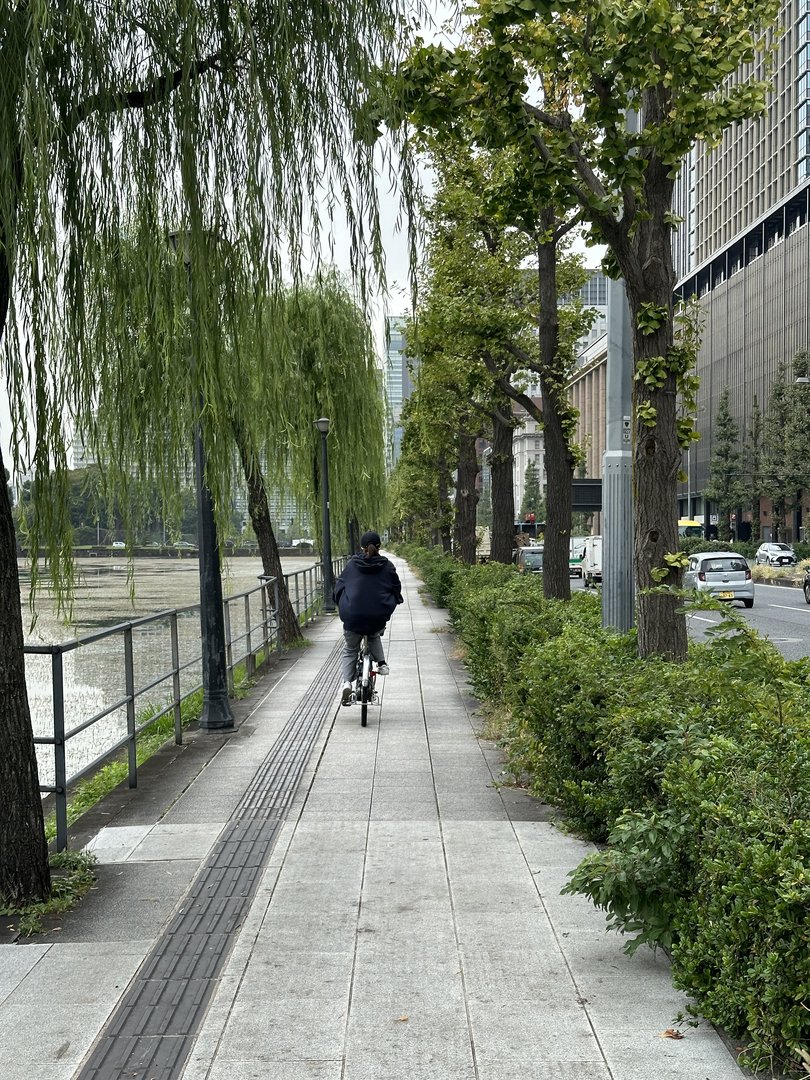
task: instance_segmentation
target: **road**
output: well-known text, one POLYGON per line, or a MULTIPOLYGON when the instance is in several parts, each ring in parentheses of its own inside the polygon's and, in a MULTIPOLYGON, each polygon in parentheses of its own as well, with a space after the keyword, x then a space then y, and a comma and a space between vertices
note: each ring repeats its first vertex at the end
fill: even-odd
MULTIPOLYGON (((733 605, 755 629, 773 642, 787 659, 796 659, 810 655, 810 605, 806 604, 802 589, 755 583, 755 601, 753 609, 744 609, 741 604, 733 605)), ((697 640, 703 638, 710 625, 719 623, 720 615, 706 610, 688 614, 689 635, 697 640)), ((581 581, 572 578, 572 589, 582 588, 581 581)))
MULTIPOLYGON (((802 589, 755 583, 755 603, 752 609, 743 610, 740 605, 736 605, 742 612, 746 620, 758 631, 772 641, 787 659, 796 659, 810 655, 810 606, 806 604, 802 589)), ((697 639, 703 637, 709 624, 720 622, 717 613, 704 611, 689 616, 690 634, 697 639)))

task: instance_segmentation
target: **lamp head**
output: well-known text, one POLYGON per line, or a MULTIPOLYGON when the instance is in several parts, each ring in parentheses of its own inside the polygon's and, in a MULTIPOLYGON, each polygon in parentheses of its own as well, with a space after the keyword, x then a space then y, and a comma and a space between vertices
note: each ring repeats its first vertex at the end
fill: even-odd
POLYGON ((174 254, 181 253, 185 264, 189 265, 191 261, 190 238, 188 231, 184 230, 174 230, 168 233, 168 240, 174 254))
POLYGON ((330 418, 322 417, 314 422, 316 426, 321 434, 328 434, 330 427, 330 418))

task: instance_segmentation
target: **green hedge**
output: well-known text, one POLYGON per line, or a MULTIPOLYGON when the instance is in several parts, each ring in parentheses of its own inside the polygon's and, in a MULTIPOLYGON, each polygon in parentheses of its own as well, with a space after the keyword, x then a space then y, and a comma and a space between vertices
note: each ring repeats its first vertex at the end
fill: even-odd
POLYGON ((544 601, 538 579, 499 565, 465 568, 444 556, 410 551, 408 557, 449 608, 453 627, 464 642, 475 693, 509 710, 504 747, 511 770, 526 775, 534 794, 560 807, 571 825, 607 847, 582 861, 567 889, 586 894, 607 913, 609 925, 631 936, 628 951, 644 944, 669 950, 675 984, 691 995, 705 1016, 748 1044, 746 1060, 757 1069, 771 1062, 796 1071, 810 1034, 810 661, 786 661, 733 610, 727 608, 719 631, 708 644, 693 644, 685 664, 637 659, 634 635, 603 631, 597 598, 577 592, 569 603, 544 601))

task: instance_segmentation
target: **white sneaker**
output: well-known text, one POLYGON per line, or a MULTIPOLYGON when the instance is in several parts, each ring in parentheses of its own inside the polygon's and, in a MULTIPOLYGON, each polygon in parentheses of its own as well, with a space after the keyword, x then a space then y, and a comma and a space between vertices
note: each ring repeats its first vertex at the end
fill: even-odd
POLYGON ((377 674, 385 676, 391 672, 387 663, 383 663, 378 665, 377 670, 377 674))
POLYGON ((352 686, 351 682, 345 682, 343 686, 341 698, 341 703, 343 706, 347 706, 351 704, 352 694, 352 686))

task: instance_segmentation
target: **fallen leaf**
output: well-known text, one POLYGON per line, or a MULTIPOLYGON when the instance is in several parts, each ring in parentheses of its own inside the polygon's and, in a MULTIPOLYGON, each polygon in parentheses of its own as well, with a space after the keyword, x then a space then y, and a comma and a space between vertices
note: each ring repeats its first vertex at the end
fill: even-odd
POLYGON ((672 1028, 668 1028, 659 1035, 659 1037, 680 1040, 684 1038, 684 1034, 676 1029, 672 1028))
POLYGON ((403 1015, 399 1017, 398 1016, 398 1021, 401 1022, 406 1022, 410 1019, 407 1015, 403 1015))

